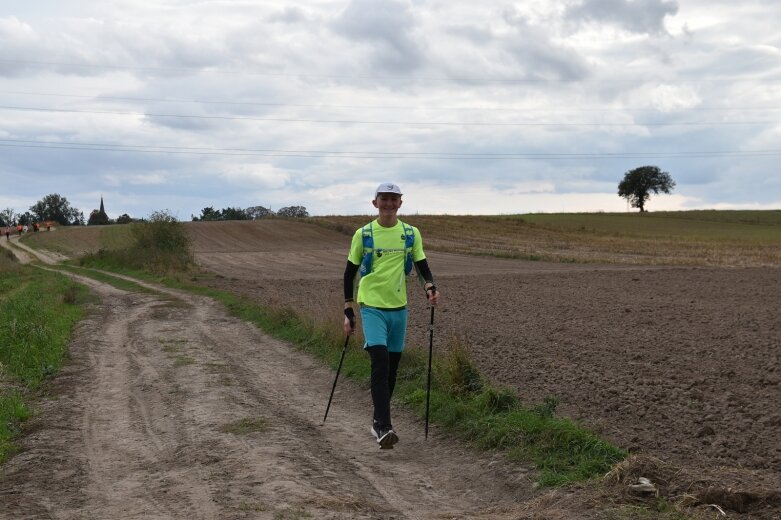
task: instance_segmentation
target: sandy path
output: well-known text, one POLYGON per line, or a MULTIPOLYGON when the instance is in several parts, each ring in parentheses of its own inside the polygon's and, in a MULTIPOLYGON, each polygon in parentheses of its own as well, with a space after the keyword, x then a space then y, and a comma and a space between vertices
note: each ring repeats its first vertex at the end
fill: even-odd
POLYGON ((8 239, 0 240, 0 246, 10 251, 15 257, 20 264, 27 264, 35 259, 34 253, 25 246, 23 246, 19 240, 18 236, 14 236, 9 239, 14 242, 11 244, 8 239))
POLYGON ((77 277, 101 298, 88 318, 78 325, 70 350, 72 357, 54 382, 37 415, 27 424, 22 452, 3 466, 0 493, 0 519, 145 518, 225 519, 230 518, 386 518, 409 519, 440 518, 518 518, 519 501, 532 495, 527 469, 509 465, 501 458, 472 452, 436 432, 424 442, 422 424, 400 413, 394 420, 402 440, 394 451, 379 451, 369 433, 369 398, 367 392, 345 381, 339 384, 327 425, 320 425, 333 375, 318 362, 231 316, 210 300, 162 288, 159 295, 128 293, 86 278, 77 277), (244 420, 254 427, 247 432, 236 431, 237 422, 244 420))

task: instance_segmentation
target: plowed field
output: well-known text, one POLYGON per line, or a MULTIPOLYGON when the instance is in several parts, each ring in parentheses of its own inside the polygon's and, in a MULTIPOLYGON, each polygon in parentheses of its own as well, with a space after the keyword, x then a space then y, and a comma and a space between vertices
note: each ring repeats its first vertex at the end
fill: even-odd
MULTIPOLYGON (((557 413, 579 420, 621 447, 659 457, 719 486, 761 494, 781 490, 781 369, 778 362, 781 343, 781 271, 776 268, 713 268, 566 264, 455 255, 428 251, 428 258, 444 300, 436 315, 437 348, 445 349, 454 335, 466 341, 477 365, 493 383, 513 388, 528 405, 556 396, 559 400, 557 413)), ((280 222, 231 223, 202 223, 191 225, 197 259, 206 268, 218 274, 209 284, 236 292, 263 303, 290 306, 309 316, 341 323, 342 277, 350 237, 311 225, 280 222)), ((428 348, 427 313, 420 289, 410 288, 411 321, 408 342, 410 348, 428 348)))

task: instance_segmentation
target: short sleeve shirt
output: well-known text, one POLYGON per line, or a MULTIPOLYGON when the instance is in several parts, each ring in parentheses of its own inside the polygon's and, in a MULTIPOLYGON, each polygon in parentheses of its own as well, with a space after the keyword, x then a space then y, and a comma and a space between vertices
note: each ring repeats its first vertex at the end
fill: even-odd
MULTIPOLYGON (((370 273, 361 278, 358 288, 357 303, 382 309, 393 309, 405 307, 407 303, 406 278, 404 270, 406 254, 404 225, 399 219, 394 227, 384 228, 376 219, 370 224, 373 238, 372 268, 370 273)), ((355 265, 360 265, 363 258, 363 228, 359 228, 353 236, 348 260, 355 265)), ((423 249, 422 239, 419 230, 413 226, 405 225, 413 230, 414 240, 412 249, 413 261, 417 262, 426 258, 423 249)))

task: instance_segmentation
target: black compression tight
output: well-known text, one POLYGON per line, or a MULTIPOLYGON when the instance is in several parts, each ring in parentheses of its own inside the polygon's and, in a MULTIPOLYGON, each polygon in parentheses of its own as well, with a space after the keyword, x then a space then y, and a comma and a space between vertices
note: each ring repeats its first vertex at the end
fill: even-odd
POLYGON ((371 392, 374 409, 374 420, 378 422, 379 427, 391 428, 390 402, 396 382, 398 367, 401 356, 401 352, 388 352, 387 347, 383 345, 369 346, 365 349, 371 358, 371 392))

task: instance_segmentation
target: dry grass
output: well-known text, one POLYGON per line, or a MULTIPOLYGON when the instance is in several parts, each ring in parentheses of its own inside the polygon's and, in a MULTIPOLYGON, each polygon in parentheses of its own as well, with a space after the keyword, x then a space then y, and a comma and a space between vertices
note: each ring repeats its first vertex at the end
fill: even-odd
MULTIPOLYGON (((402 216, 403 220, 422 229, 426 250, 558 262, 597 263, 619 263, 623 264, 764 267, 781 265, 781 212, 768 211, 750 212, 683 212, 652 214, 552 214, 500 216, 432 216, 418 215, 402 216)), ((350 235, 373 216, 318 216, 310 221, 350 235)))
POLYGON ((108 226, 64 226, 55 228, 51 231, 42 231, 38 233, 28 234, 22 238, 32 248, 56 252, 68 257, 77 257, 89 253, 94 253, 101 249, 119 249, 127 246, 131 240, 131 231, 132 225, 112 225, 108 226))
POLYGON ((696 510, 699 519, 704 509, 710 508, 743 513, 778 507, 781 503, 781 492, 773 491, 763 491, 749 492, 736 490, 722 485, 715 485, 709 476, 691 474, 685 470, 648 455, 634 455, 615 465, 603 480, 605 487, 619 497, 622 503, 646 504, 657 502, 660 498, 667 501, 676 509, 691 514, 696 510), (633 492, 630 486, 638 482, 641 476, 649 479, 658 490, 655 494, 633 492))
MULTIPOLYGON (((422 229, 426 250, 556 262, 599 263, 619 263, 623 264, 764 267, 781 265, 781 211, 685 211, 687 212, 624 213, 540 214, 493 216, 435 215, 401 215, 405 221, 422 229)), ((127 246, 131 238, 132 225, 62 227, 50 232, 42 232, 23 238, 32 246, 74 257, 101 249, 119 249, 127 246)), ((376 217, 372 215, 314 217, 306 220, 350 236, 357 228, 376 217)))

